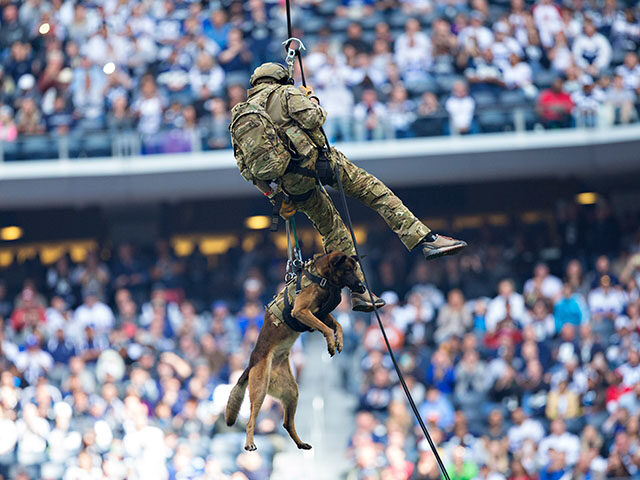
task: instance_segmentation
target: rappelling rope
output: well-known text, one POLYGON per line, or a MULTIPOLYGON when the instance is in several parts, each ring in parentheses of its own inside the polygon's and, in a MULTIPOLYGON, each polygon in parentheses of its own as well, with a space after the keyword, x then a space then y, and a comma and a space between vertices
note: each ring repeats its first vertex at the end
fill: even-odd
MULTIPOLYGON (((380 317, 378 309, 375 303, 362 263, 362 259, 359 253, 356 239, 350 214, 337 163, 334 166, 334 175, 341 198, 346 221, 353 243, 356 256, 361 269, 365 285, 369 299, 374 308, 374 312, 386 346, 403 390, 407 398, 411 408, 434 455, 441 471, 446 480, 450 480, 450 477, 434 442, 420 414, 404 378, 404 376, 393 352, 383 324, 380 317)), ((293 37, 290 0, 286 0, 286 5, 288 36, 288 40, 284 42, 288 51, 287 58, 293 59, 291 55, 298 56, 302 83, 306 88, 306 83, 301 53, 299 48, 292 54, 291 42, 296 39, 303 48, 301 41, 293 37)), ((329 148, 329 142, 324 129, 321 128, 326 143, 326 147, 329 148)), ((292 68, 292 63, 288 63, 290 68, 292 68)), ((295 223, 294 228, 295 233, 295 223)))

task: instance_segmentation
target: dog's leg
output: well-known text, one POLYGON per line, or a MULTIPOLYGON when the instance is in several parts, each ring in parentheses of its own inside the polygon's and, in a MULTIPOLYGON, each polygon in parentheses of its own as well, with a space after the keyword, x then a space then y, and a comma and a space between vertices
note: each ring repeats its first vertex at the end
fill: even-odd
POLYGON ((336 346, 338 352, 342 352, 343 347, 344 343, 343 338, 343 330, 341 326, 330 313, 325 317, 324 322, 325 324, 334 331, 336 346))
POLYGON ((257 448, 254 442, 254 431, 257 417, 265 398, 268 389, 272 358, 270 354, 268 357, 262 359, 254 365, 252 367, 249 372, 249 393, 251 409, 250 418, 246 426, 246 437, 245 450, 252 451, 256 450, 257 448))
POLYGON ((269 393, 280 400, 284 409, 284 420, 283 425, 286 430, 299 449, 309 450, 311 446, 300 439, 295 428, 294 420, 298 399, 298 387, 290 368, 289 359, 288 354, 274 361, 269 389, 269 393))
POLYGON ((292 314, 297 320, 314 329, 319 331, 324 335, 330 355, 334 356, 336 352, 336 343, 335 343, 333 330, 331 329, 311 313, 310 308, 298 308, 297 303, 292 310, 292 314))

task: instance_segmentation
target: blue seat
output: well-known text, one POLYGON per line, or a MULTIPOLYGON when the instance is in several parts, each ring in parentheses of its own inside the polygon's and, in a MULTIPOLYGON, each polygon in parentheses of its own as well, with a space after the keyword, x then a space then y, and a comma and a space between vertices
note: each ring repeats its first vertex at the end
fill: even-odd
POLYGON ((58 158, 58 149, 56 143, 46 135, 34 135, 32 136, 26 136, 21 139, 21 144, 19 147, 19 158, 24 160, 49 159, 53 159, 58 158))
POLYGON ((527 97, 522 90, 518 89, 516 90, 507 90, 501 93, 499 100, 501 104, 512 106, 517 105, 523 105, 529 103, 527 97))
POLYGON ((3 152, 3 157, 4 161, 14 161, 18 159, 18 142, 7 142, 2 144, 1 148, 3 152))
POLYGON ((545 89, 550 87, 553 81, 558 75, 557 73, 551 70, 541 70, 535 75, 534 80, 535 85, 542 89, 545 89))
POLYGON ((509 118, 505 113, 499 110, 486 110, 478 113, 477 117, 478 119, 478 123, 482 132, 488 133, 505 131, 509 125, 509 118))
POLYGON ((462 78, 455 75, 439 75, 436 79, 437 84, 440 92, 446 95, 450 94, 454 83, 462 78))
POLYGON ((472 94, 472 95, 478 107, 482 107, 495 105, 497 100, 495 95, 491 92, 487 91, 479 91, 472 94))
POLYGON ((111 156, 112 150, 111 139, 108 133, 104 132, 95 132, 97 133, 86 134, 83 139, 82 146, 82 152, 88 157, 111 156))

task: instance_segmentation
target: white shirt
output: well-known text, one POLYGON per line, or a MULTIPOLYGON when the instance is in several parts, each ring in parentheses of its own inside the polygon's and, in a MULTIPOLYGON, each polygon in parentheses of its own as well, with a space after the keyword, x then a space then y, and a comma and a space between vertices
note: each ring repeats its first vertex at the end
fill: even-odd
POLYGON ((445 107, 451 118, 453 126, 456 130, 468 130, 471 126, 475 109, 475 101, 469 96, 462 98, 453 96, 448 98, 445 104, 445 107))
POLYGON ((508 429, 509 448, 512 453, 518 450, 522 447, 524 441, 528 439, 532 440, 536 443, 540 442, 544 436, 544 430, 542 426, 538 421, 531 419, 525 419, 521 425, 514 425, 508 429))
MULTIPOLYGON (((551 275, 547 275, 543 281, 542 280, 541 291, 542 295, 547 298, 552 298, 556 296, 561 293, 562 287, 562 281, 558 277, 551 275)), ((535 288, 535 283, 533 278, 526 281, 524 288, 524 293, 527 294, 531 293, 535 288)))
MULTIPOLYGON (((497 296, 489 302, 485 319, 485 324, 488 332, 493 332, 497 327, 498 323, 506 317, 506 299, 501 296, 497 296)), ((522 295, 514 292, 509 298, 510 312, 511 318, 519 322, 523 317, 525 312, 525 303, 522 295)))
POLYGON ((75 312, 74 317, 74 321, 81 325, 83 329, 87 326, 93 327, 97 335, 107 334, 112 329, 114 322, 114 315, 110 308, 105 304, 101 302, 96 302, 93 306, 89 306, 86 304, 82 304, 75 312))
POLYGON ((459 33, 459 42, 462 44, 466 44, 473 39, 475 39, 476 44, 481 51, 485 50, 491 47, 493 42, 493 33, 487 27, 481 26, 479 27, 467 26, 459 33))
POLYGON ((509 64, 503 68, 503 79, 507 86, 511 88, 517 87, 520 88, 526 87, 532 84, 532 71, 530 65, 524 62, 520 62, 513 66, 509 64))
POLYGON ((623 78, 623 83, 626 88, 631 90, 636 89, 640 86, 640 65, 636 65, 633 69, 629 69, 626 65, 620 65, 615 70, 616 74, 623 78))
POLYGON ((401 71, 420 69, 428 69, 432 63, 432 48, 430 39, 424 32, 417 32, 410 38, 408 34, 404 33, 397 38, 394 47, 396 63, 401 71))
POLYGON ((577 37, 573 45, 573 54, 575 62, 580 68, 584 69, 591 65, 595 65, 598 69, 602 69, 608 67, 611 59, 611 46, 606 37, 599 33, 596 33, 590 37, 584 34, 577 37))
POLYGON ((625 301, 623 293, 616 289, 610 288, 607 294, 602 288, 598 288, 589 293, 588 300, 589 308, 592 314, 597 313, 611 313, 620 314, 624 307, 625 301))
POLYGON ((34 384, 38 377, 45 374, 47 372, 53 367, 53 359, 50 354, 42 350, 32 352, 28 351, 23 351, 16 355, 14 362, 17 369, 22 372, 25 378, 30 384, 34 384))
POLYGON ((557 451, 565 452, 566 465, 573 465, 577 462, 580 449, 580 441, 578 437, 568 432, 566 432, 561 435, 551 435, 543 439, 539 444, 538 456, 540 465, 546 465, 550 462, 548 452, 551 448, 557 451))
POLYGON ((640 382, 640 365, 633 366, 628 363, 625 363, 619 367, 618 370, 623 376, 622 384, 626 386, 632 386, 639 382, 640 382))
POLYGON ((535 24, 540 33, 540 40, 545 47, 549 47, 553 45, 555 35, 563 29, 562 17, 559 8, 553 4, 548 5, 540 4, 536 4, 533 8, 533 16, 535 24))
POLYGON ((516 39, 512 37, 505 37, 502 42, 494 42, 490 47, 493 54, 493 62, 497 65, 502 68, 509 66, 509 58, 512 53, 522 56, 523 55, 523 51, 520 45, 516 39))

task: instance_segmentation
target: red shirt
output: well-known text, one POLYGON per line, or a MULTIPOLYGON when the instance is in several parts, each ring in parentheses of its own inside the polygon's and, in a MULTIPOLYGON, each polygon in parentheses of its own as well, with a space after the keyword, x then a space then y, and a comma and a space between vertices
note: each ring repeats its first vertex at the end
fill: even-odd
POLYGON ((544 120, 560 120, 570 113, 573 108, 574 104, 569 94, 563 91, 559 92, 555 92, 551 89, 547 89, 541 93, 538 100, 538 104, 541 109, 541 115, 544 120))

